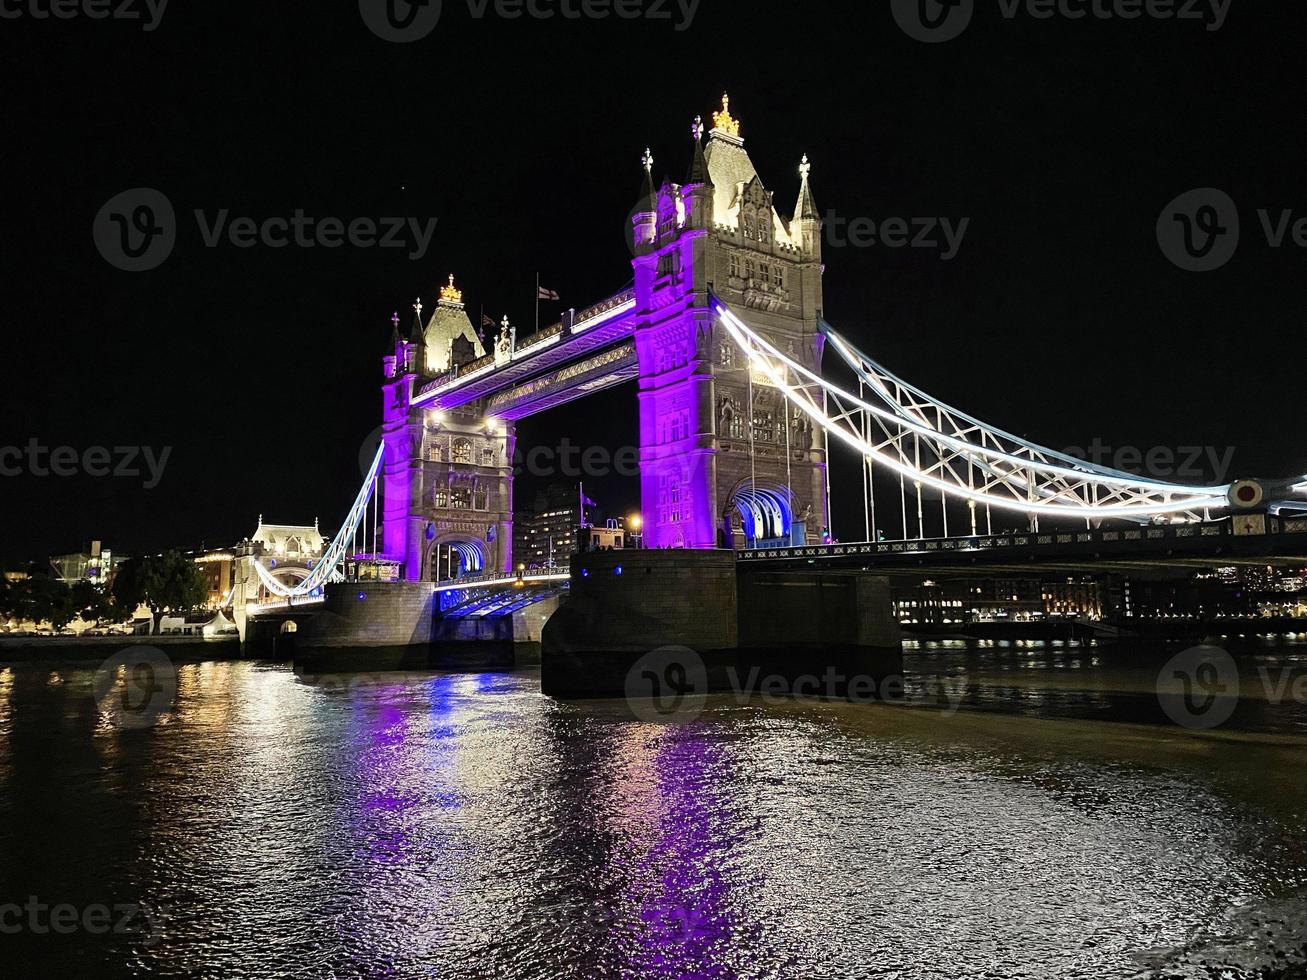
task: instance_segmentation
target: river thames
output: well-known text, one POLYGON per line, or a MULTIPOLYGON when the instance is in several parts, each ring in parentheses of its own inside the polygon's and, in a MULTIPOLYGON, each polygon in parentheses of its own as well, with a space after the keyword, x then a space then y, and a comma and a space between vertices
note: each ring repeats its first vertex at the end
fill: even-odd
MULTIPOLYGON (((0 668, 0 898, 0 965, 6 975, 300 977, 1102 978, 1145 976, 1300 976, 1307 872, 1307 710, 1246 692, 1228 724, 1205 733, 1172 725, 1157 706, 1157 663, 1098 648, 1040 644, 909 644, 906 705, 713 696, 698 716, 663 724, 634 720, 624 702, 558 703, 539 694, 539 672, 489 675, 357 675, 307 682, 282 665, 219 661, 178 666, 176 704, 149 729, 124 728, 95 701, 96 670, 87 666, 15 664, 0 668), (1246 964, 1246 973, 1216 973, 1221 962, 1246 964), (58 905, 73 907, 57 929, 51 917, 58 905)), ((1307 646, 1263 645, 1239 661, 1246 679, 1307 670, 1307 646)))

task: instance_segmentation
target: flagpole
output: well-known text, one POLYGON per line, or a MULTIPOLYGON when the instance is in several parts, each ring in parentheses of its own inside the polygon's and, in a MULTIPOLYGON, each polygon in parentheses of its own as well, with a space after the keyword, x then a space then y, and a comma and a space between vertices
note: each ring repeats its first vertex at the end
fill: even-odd
POLYGON ((539 333, 539 311, 540 289, 540 276, 537 272, 537 286, 535 302, 535 332, 539 333))

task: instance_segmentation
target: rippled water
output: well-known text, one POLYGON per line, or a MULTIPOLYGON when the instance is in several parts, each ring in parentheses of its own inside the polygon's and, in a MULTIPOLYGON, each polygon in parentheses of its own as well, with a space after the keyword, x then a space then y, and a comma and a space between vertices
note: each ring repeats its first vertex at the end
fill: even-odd
MULTIPOLYGON (((909 652, 919 669, 975 681, 959 712, 935 710, 919 682, 912 707, 800 702, 743 705, 722 696, 695 722, 662 726, 633 721, 622 703, 561 704, 540 696, 538 674, 357 678, 346 684, 308 684, 281 666, 215 662, 181 667, 176 709, 150 730, 123 730, 96 710, 93 670, 28 666, 0 667, 0 902, 140 907, 120 934, 0 934, 0 965, 47 975, 559 977, 1103 978, 1135 976, 1155 956, 1235 928, 1234 911, 1296 901, 1304 883, 1304 740, 1291 718, 1277 730, 1201 734, 1103 717, 1061 718, 1030 708, 1024 695, 1046 678, 1048 698, 1097 685, 1109 699, 1131 686, 1104 670, 1077 688, 1048 663, 996 687, 1009 655, 936 646, 909 652)), ((1055 661, 1055 650, 1021 652, 1055 661)))

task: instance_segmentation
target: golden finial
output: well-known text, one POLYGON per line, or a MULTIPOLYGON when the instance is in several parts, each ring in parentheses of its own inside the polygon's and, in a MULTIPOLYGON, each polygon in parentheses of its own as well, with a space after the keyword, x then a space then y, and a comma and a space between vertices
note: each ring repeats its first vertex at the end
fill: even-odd
POLYGON ((714 127, 723 133, 736 138, 740 138, 740 122, 730 115, 730 96, 724 92, 722 102, 722 109, 713 115, 714 127))
POLYGON ((441 288, 440 293, 440 301, 456 304, 462 304, 463 298, 463 292, 455 287, 455 277, 450 273, 448 285, 441 288))

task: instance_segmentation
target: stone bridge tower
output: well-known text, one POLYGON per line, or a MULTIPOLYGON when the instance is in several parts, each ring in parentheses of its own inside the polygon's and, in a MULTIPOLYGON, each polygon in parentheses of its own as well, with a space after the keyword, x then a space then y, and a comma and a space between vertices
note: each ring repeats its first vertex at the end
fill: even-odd
POLYGON ((416 318, 408 339, 401 338, 397 316, 392 340, 394 352, 384 358, 382 437, 387 448, 382 470, 385 553, 402 563, 404 578, 413 581, 440 581, 464 575, 512 571, 513 467, 516 434, 512 422, 486 417, 482 400, 448 411, 412 407, 413 394, 425 384, 486 357, 484 346, 468 317, 452 275, 430 319, 424 327, 421 300, 415 306, 416 318))
POLYGON ((692 161, 685 182, 653 186, 651 154, 645 155, 646 183, 632 218, 637 315, 642 493, 646 543, 653 547, 711 548, 804 537, 813 541, 829 523, 825 448, 821 431, 746 363, 745 355, 713 317, 709 298, 715 295, 772 344, 812 370, 819 371, 825 339, 817 327, 822 309, 821 223, 810 188, 807 157, 799 167, 799 199, 791 217, 782 217, 745 149, 739 121, 731 116, 728 96, 706 137, 700 120, 693 125, 692 161))

